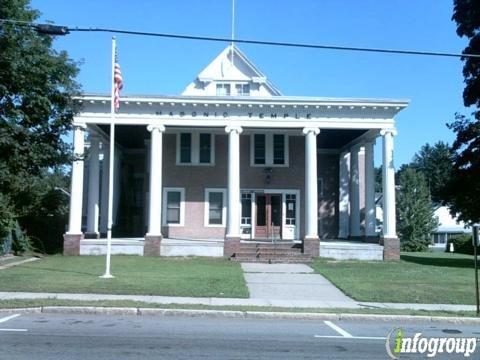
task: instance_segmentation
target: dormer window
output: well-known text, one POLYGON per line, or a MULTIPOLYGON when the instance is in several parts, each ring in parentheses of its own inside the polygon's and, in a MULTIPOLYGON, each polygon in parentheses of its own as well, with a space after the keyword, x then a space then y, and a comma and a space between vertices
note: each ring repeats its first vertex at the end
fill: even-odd
POLYGON ((237 84, 236 87, 236 91, 238 96, 249 96, 250 94, 250 84, 237 84))
POLYGON ((231 93, 230 88, 230 84, 224 83, 218 83, 220 84, 216 84, 216 95, 219 96, 229 96, 231 93))

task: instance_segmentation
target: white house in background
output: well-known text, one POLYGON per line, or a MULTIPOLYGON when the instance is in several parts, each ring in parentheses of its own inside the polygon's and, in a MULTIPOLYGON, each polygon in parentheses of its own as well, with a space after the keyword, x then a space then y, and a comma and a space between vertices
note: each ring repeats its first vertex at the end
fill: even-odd
POLYGON ((399 259, 399 242, 396 234, 393 144, 396 133, 394 117, 409 104, 405 100, 283 96, 261 71, 256 68, 236 46, 230 45, 189 84, 181 95, 122 96, 120 110, 115 116, 115 158, 109 155, 110 99, 108 95, 84 94, 78 100, 82 105, 82 111, 74 120, 74 151, 78 156, 73 164, 69 227, 64 239, 64 253, 69 255, 100 254, 105 252, 107 201, 108 192, 113 191, 114 202, 113 253, 156 256, 189 255, 225 256, 237 259, 295 258, 299 260, 321 256, 340 258, 399 259), (374 143, 380 137, 383 144, 383 229, 381 235, 376 232, 375 203, 374 143), (108 189, 108 161, 114 161, 114 188, 108 189), (83 161, 85 133, 91 145, 83 161))
POLYGON ((439 221, 439 226, 431 233, 432 243, 433 244, 428 247, 434 251, 445 251, 447 244, 448 240, 459 235, 463 234, 467 234, 471 233, 471 228, 465 225, 465 222, 459 221, 450 214, 449 208, 445 206, 441 206, 435 210, 435 216, 437 216, 439 221))

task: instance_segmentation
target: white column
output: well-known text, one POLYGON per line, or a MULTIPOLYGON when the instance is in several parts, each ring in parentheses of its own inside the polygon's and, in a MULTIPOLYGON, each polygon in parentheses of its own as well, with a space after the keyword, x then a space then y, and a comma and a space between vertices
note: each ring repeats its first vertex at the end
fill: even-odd
POLYGON ((376 227, 376 216, 375 193, 375 179, 374 156, 374 139, 373 141, 365 143, 365 237, 372 237, 376 235, 375 229, 376 227))
POLYGON ((165 130, 164 125, 150 125, 146 128, 151 132, 150 164, 150 175, 149 194, 150 198, 149 203, 149 213, 148 236, 161 236, 161 220, 162 198, 162 134, 165 130))
POLYGON ((349 151, 344 153, 340 154, 339 163, 339 232, 338 237, 342 239, 348 238, 349 234, 349 200, 350 166, 350 155, 349 151))
POLYGON ((92 136, 90 139, 90 147, 89 170, 89 184, 88 191, 87 214, 87 232, 93 234, 98 234, 99 208, 99 169, 99 138, 92 136))
POLYGON ((303 132, 305 136, 305 220, 306 218, 305 227, 305 238, 318 238, 318 201, 317 186, 318 188, 317 179, 317 136, 320 132, 320 128, 304 128, 303 132))
POLYGON ((74 124, 73 140, 74 150, 74 159, 72 166, 70 199, 69 228, 67 234, 81 234, 82 212, 83 187, 84 165, 84 133, 86 129, 86 124, 74 124))
POLYGON ((109 152, 108 143, 102 140, 102 150, 103 154, 102 163, 102 176, 101 192, 100 215, 100 232, 106 234, 108 229, 108 203, 109 181, 108 177, 109 171, 109 152))
POLYGON ((228 191, 227 214, 227 231, 226 236, 230 238, 240 238, 240 209, 241 205, 240 194, 240 135, 244 129, 238 126, 227 126, 225 129, 229 136, 228 145, 228 191))
POLYGON ((350 233, 350 237, 361 237, 361 231, 360 224, 361 220, 360 213, 360 193, 359 164, 359 160, 360 144, 351 148, 350 167, 350 233))
POLYGON ((383 215, 384 219, 383 224, 383 234, 384 238, 397 238, 396 229, 395 196, 395 172, 393 160, 393 138, 397 133, 395 129, 386 129, 379 132, 383 137, 383 163, 382 176, 383 198, 383 215))

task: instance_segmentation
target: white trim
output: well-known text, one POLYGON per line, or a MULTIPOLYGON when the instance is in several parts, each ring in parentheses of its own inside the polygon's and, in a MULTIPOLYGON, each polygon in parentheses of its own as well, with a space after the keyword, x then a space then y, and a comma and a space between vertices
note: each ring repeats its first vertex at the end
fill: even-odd
POLYGON ((215 166, 215 134, 210 132, 202 131, 195 131, 187 130, 176 133, 176 161, 175 165, 180 166, 215 166), (191 162, 189 163, 184 163, 180 162, 180 137, 182 133, 187 133, 191 134, 191 152, 190 156, 191 162), (210 134, 210 163, 200 163, 200 134, 210 134))
POLYGON ((289 136, 288 134, 272 132, 257 132, 250 134, 250 167, 289 167, 289 136), (284 164, 274 164, 273 153, 274 152, 273 145, 273 135, 284 135, 284 164), (265 164, 255 164, 254 141, 254 135, 265 135, 265 164))
POLYGON ((204 227, 226 227, 226 217, 227 213, 226 208, 227 193, 227 189, 223 188, 205 188, 204 195, 204 227), (222 193, 223 198, 222 199, 222 224, 210 224, 209 221, 209 193, 222 193))
POLYGON ((162 209, 162 226, 173 227, 179 227, 184 226, 185 220, 185 188, 177 187, 164 187, 162 196, 163 200, 162 209), (180 192, 180 220, 179 224, 168 224, 166 220, 167 210, 167 192, 180 192))

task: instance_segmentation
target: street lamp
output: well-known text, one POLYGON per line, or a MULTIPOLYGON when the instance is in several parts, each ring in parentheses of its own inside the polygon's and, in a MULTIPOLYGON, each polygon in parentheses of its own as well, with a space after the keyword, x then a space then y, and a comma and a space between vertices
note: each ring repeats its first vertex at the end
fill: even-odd
POLYGON ((53 36, 57 35, 62 36, 66 35, 70 32, 68 28, 65 26, 61 26, 50 24, 35 24, 33 26, 37 33, 44 35, 53 35, 53 36))

